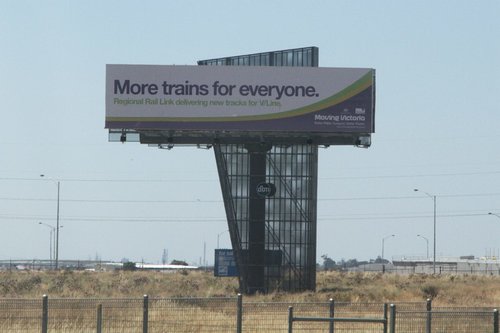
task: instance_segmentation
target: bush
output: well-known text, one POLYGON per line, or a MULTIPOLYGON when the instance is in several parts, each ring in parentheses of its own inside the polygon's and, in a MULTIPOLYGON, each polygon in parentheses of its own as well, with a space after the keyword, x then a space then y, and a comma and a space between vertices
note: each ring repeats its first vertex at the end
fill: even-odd
POLYGON ((421 288, 421 289, 424 294, 425 297, 427 298, 434 299, 439 293, 439 289, 437 286, 433 285, 426 285, 421 288))
POLYGON ((127 262, 123 263, 123 270, 126 271, 135 271, 137 268, 135 263, 133 262, 127 262))

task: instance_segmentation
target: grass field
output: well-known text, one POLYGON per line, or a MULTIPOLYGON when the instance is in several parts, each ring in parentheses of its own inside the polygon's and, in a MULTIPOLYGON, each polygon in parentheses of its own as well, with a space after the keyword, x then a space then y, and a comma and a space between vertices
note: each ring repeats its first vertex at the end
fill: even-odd
MULTIPOLYGON (((159 298, 184 297, 212 297, 217 296, 234 297, 238 292, 238 281, 233 278, 215 278, 211 272, 197 271, 166 273, 147 271, 126 272, 122 271, 104 272, 72 271, 0 271, 0 298, 38 298, 45 294, 52 298, 108 298, 141 297, 145 294, 159 298)), ((316 292, 306 292, 289 294, 277 292, 266 295, 251 296, 257 301, 314 302, 324 302, 331 298, 340 302, 409 302, 424 301, 428 298, 432 298, 434 303, 441 306, 500 306, 500 276, 460 275, 401 275, 373 273, 318 272, 316 292)))
MULTIPOLYGON (((168 273, 138 271, 134 272, 40 271, 0 271, 0 332, 40 332, 41 295, 49 295, 49 332, 96 332, 96 307, 101 303, 103 310, 103 332, 141 332, 143 316, 142 295, 149 294, 149 332, 235 332, 237 281, 232 278, 215 278, 210 272, 196 271, 168 273)), ((382 303, 408 303, 413 312, 401 313, 398 326, 406 332, 421 332, 425 325, 425 299, 433 297, 433 307, 464 307, 463 312, 434 315, 432 324, 442 332, 490 332, 491 310, 500 305, 500 276, 447 275, 443 276, 363 273, 318 272, 316 292, 288 293, 277 292, 266 295, 244 296, 243 332, 287 332, 287 307, 293 304, 298 314, 316 317, 325 317, 328 313, 328 299, 333 299, 339 304, 335 313, 361 317, 382 317, 382 303), (479 307, 488 309, 488 313, 480 313, 479 307)), ((355 324, 344 324, 343 332, 380 332, 380 325, 366 327, 355 324)), ((318 332, 328 332, 326 323, 317 323, 314 330, 318 332)), ((294 326, 299 333, 305 326, 310 330, 312 324, 298 323, 294 326)))

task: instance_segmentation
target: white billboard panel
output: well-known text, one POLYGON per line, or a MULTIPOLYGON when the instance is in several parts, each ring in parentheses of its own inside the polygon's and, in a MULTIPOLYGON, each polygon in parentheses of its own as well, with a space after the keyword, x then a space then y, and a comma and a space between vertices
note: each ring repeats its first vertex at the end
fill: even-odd
POLYGON ((278 67, 200 66, 125 65, 106 65, 106 129, 147 129, 197 131, 195 130, 320 132, 331 133, 374 133, 374 70, 367 68, 278 67))

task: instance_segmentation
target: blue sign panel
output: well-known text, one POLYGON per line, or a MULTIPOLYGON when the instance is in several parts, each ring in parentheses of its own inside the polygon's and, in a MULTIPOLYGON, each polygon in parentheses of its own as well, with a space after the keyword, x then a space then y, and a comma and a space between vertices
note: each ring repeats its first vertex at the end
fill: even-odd
POLYGON ((233 277, 238 276, 238 272, 232 249, 215 249, 215 257, 214 276, 221 277, 233 277))

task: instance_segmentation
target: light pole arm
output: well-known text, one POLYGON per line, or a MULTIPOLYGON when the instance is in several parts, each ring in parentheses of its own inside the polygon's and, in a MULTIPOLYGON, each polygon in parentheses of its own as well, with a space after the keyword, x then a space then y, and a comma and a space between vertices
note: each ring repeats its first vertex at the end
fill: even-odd
POLYGON ((488 215, 491 215, 496 217, 500 219, 500 215, 495 213, 489 212, 488 215))

